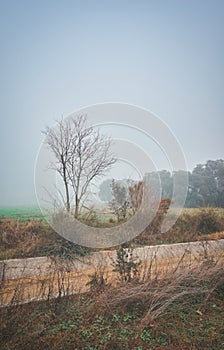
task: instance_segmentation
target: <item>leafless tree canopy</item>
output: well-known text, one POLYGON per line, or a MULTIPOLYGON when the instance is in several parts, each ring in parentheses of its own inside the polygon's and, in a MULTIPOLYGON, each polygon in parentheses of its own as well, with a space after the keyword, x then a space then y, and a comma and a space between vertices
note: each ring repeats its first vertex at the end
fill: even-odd
POLYGON ((86 115, 78 115, 80 116, 58 121, 56 128, 47 127, 44 132, 46 136, 46 142, 49 148, 54 154, 56 161, 52 166, 60 175, 64 183, 65 195, 65 203, 66 209, 69 213, 72 205, 71 200, 71 190, 75 200, 74 206, 75 208, 75 217, 77 217, 79 212, 81 202, 84 198, 87 192, 87 190, 92 180, 104 175, 115 162, 116 161, 110 149, 111 147, 111 142, 110 138, 100 134, 98 130, 86 126, 86 115))

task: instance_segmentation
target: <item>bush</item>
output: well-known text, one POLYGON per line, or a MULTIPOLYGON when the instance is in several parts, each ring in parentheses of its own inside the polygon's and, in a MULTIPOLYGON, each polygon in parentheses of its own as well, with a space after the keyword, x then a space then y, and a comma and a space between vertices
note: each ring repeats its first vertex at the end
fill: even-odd
POLYGON ((220 221, 218 216, 214 209, 210 208, 205 208, 207 209, 201 209, 199 215, 197 215, 197 220, 196 222, 197 226, 197 230, 199 234, 206 234, 221 231, 222 229, 220 221))
POLYGON ((113 272, 117 272, 122 282, 126 282, 137 281, 138 268, 141 263, 141 262, 138 258, 133 256, 133 249, 132 247, 128 247, 128 245, 122 244, 116 251, 117 257, 115 261, 112 262, 112 263, 114 267, 113 272))
POLYGON ((58 257, 65 260, 69 260, 71 261, 77 258, 77 256, 84 256, 90 252, 91 250, 90 248, 84 247, 66 240, 67 239, 59 238, 58 239, 54 241, 50 244, 47 246, 43 248, 43 254, 44 252, 47 256, 54 257, 58 257))

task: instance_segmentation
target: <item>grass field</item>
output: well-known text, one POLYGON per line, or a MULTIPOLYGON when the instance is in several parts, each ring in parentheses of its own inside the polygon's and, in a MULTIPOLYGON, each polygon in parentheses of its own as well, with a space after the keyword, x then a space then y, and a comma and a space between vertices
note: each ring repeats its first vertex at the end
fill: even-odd
POLYGON ((1 220, 3 218, 14 219, 22 221, 37 219, 39 219, 43 218, 43 216, 39 207, 0 207, 0 216, 1 220))
MULTIPOLYGON (((45 215, 47 214, 43 215, 39 207, 32 206, 30 207, 0 207, 0 219, 11 219, 21 221, 28 221, 38 219, 43 219, 45 215)), ((108 212, 85 210, 84 210, 80 216, 80 220, 94 226, 94 225, 98 223, 100 225, 105 225, 105 224, 109 226, 116 224, 117 220, 117 218, 115 214, 108 212)), ((130 214, 129 217, 131 216, 130 214)))

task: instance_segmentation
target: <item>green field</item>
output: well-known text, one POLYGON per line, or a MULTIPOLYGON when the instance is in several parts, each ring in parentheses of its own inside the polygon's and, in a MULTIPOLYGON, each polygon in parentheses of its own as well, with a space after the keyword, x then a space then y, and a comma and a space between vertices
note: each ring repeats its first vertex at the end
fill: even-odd
MULTIPOLYGON (((0 219, 9 219, 21 221, 27 221, 39 219, 43 219, 47 215, 42 214, 40 208, 35 206, 29 206, 31 207, 25 206, 27 207, 0 207, 0 219)), ((117 222, 117 218, 115 214, 108 212, 85 210, 80 214, 80 220, 91 226, 107 224, 112 227, 117 222)), ((128 214, 130 218, 130 216, 132 215, 128 214)))
POLYGON ((35 219, 41 219, 44 217, 43 216, 39 207, 32 206, 28 207, 29 206, 25 207, 0 207, 0 218, 6 218, 22 220, 23 221, 35 219))

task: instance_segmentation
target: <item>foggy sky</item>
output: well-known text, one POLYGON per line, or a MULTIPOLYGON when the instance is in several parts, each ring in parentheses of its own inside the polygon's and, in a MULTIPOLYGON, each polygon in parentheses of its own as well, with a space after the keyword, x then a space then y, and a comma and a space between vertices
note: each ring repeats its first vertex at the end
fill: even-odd
POLYGON ((34 165, 39 146, 43 138, 41 131, 48 125, 53 125, 55 120, 87 105, 111 101, 130 103, 150 110, 167 123, 181 144, 190 170, 198 163, 202 163, 209 159, 224 158, 223 150, 224 70, 224 4, 223 0, 157 1, 91 1, 2 1, 0 7, 0 19, 1 51, 0 59, 1 79, 0 107, 1 111, 1 136, 0 140, 1 156, 0 205, 35 204, 34 181, 34 165))

